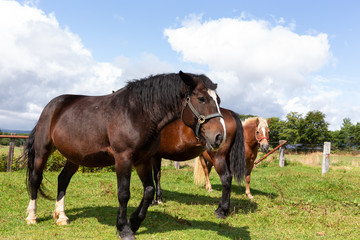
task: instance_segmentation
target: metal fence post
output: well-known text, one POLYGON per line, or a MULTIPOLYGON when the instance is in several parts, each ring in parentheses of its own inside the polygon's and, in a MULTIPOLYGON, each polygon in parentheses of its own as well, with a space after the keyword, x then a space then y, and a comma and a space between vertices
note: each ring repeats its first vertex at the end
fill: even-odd
POLYGON ((323 157, 322 169, 322 173, 323 175, 328 172, 329 168, 330 157, 331 143, 332 142, 324 142, 323 157))
MULTIPOLYGON (((279 165, 280 167, 284 167, 285 165, 285 146, 281 146, 279 149, 279 165)), ((279 144, 281 144, 286 140, 281 140, 280 139, 279 144)))

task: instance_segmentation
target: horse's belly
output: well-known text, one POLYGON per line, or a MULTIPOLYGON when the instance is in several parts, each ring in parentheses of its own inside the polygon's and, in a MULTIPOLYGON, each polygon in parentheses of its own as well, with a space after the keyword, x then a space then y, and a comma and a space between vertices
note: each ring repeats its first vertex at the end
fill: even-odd
POLYGON ((195 146, 193 147, 189 147, 181 149, 161 149, 166 151, 160 151, 156 154, 159 156, 163 158, 178 161, 184 161, 192 159, 197 157, 202 153, 203 153, 205 149, 203 147, 199 146, 195 146))
POLYGON ((103 167, 110 166, 115 164, 114 158, 106 152, 95 152, 97 153, 93 153, 82 156, 78 156, 74 155, 73 156, 69 156, 68 159, 72 162, 79 165, 89 167, 103 167))

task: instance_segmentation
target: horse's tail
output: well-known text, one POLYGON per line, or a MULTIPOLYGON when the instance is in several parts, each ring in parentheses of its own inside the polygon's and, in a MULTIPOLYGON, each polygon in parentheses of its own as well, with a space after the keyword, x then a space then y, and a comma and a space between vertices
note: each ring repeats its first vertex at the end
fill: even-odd
POLYGON ((36 131, 36 125, 31 132, 27 140, 23 153, 21 157, 22 161, 24 161, 27 166, 26 184, 28 192, 29 192, 30 195, 30 182, 32 178, 32 175, 34 168, 35 154, 34 143, 36 131))
MULTIPOLYGON (((36 132, 36 125, 33 130, 31 132, 28 139, 24 149, 24 151, 21 157, 22 160, 27 162, 27 170, 26 183, 27 189, 29 194, 31 194, 31 182, 33 178, 33 174, 35 166, 35 154, 34 143, 36 132)), ((46 190, 41 182, 38 190, 43 197, 47 199, 53 200, 46 191, 46 190)))
POLYGON ((232 172, 233 175, 235 180, 239 183, 244 179, 246 171, 245 151, 244 138, 244 132, 243 128, 242 123, 238 114, 232 111, 230 111, 232 115, 236 122, 236 131, 232 145, 230 149, 230 164, 232 172))
POLYGON ((195 184, 201 186, 205 184, 205 177, 204 170, 201 163, 199 158, 202 156, 200 156, 195 159, 194 174, 194 180, 195 184))

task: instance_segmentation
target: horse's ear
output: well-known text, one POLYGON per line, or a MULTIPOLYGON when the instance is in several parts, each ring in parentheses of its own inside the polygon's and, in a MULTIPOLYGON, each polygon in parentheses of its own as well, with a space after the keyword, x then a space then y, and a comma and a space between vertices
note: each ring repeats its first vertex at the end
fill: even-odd
POLYGON ((184 73, 181 71, 179 71, 179 75, 180 77, 186 85, 190 87, 191 90, 195 89, 196 85, 197 87, 197 82, 188 74, 184 73))
POLYGON ((258 126, 260 122, 260 121, 259 117, 256 117, 256 125, 258 126))
POLYGON ((271 118, 268 118, 267 121, 268 126, 270 126, 271 118))

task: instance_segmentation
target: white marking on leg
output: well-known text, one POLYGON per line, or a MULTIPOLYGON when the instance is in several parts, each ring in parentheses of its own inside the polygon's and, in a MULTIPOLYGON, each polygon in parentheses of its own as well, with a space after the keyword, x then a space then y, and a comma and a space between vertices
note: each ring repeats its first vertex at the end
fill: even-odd
POLYGON ((37 218, 36 214, 37 204, 36 199, 34 200, 30 200, 29 205, 27 209, 27 215, 28 215, 26 219, 27 224, 36 224, 36 220, 37 218))
POLYGON ((54 219, 55 219, 57 224, 60 225, 65 225, 69 224, 69 220, 67 216, 65 214, 65 194, 62 192, 60 192, 60 195, 64 196, 59 200, 56 202, 55 206, 54 219))
MULTIPOLYGON (((217 107, 218 114, 219 113, 221 114, 219 106, 217 101, 217 97, 215 91, 213 90, 208 89, 208 93, 213 99, 217 107)), ((224 132, 224 136, 222 144, 223 143, 224 143, 226 139, 226 130, 225 123, 223 118, 220 118, 220 121, 223 127, 224 132)))

